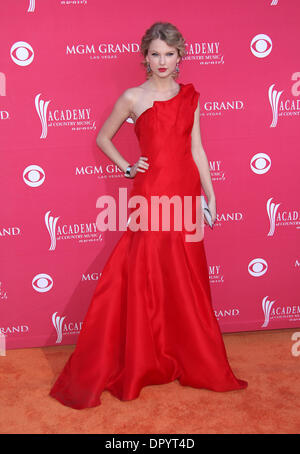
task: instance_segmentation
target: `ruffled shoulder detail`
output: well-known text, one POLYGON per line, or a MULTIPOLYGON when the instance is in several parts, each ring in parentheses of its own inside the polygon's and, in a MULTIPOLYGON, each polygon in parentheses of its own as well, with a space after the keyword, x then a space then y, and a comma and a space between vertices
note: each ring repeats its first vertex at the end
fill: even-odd
POLYGON ((200 94, 195 88, 192 82, 184 85, 185 89, 185 97, 188 101, 192 107, 192 110, 195 111, 197 107, 198 101, 200 94))

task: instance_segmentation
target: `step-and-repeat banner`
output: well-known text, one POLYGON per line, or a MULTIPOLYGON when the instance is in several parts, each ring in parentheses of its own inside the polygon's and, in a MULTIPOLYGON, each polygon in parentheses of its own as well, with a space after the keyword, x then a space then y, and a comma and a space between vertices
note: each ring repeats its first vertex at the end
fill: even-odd
MULTIPOLYGON (((185 38, 187 54, 181 62, 178 82, 191 83, 200 94, 200 125, 203 145, 208 159, 217 202, 217 220, 212 230, 205 224, 205 244, 215 313, 223 333, 300 327, 299 177, 300 173, 299 137, 300 95, 299 34, 300 1, 296 0, 216 0, 212 2, 193 0, 168 4, 155 0, 150 3, 89 0, 1 0, 0 87, 1 182, 0 239, 0 329, 5 338, 7 349, 75 343, 98 280, 112 250, 124 232, 118 231, 99 232, 96 227, 96 218, 101 210, 96 206, 98 197, 109 194, 118 200, 119 188, 127 188, 129 194, 132 183, 104 154, 96 144, 97 133, 124 89, 142 84, 146 79, 140 48, 141 39, 147 28, 157 21, 170 22, 177 26, 185 38)), ((141 155, 132 120, 127 119, 113 138, 114 145, 129 162, 136 162, 141 155)))

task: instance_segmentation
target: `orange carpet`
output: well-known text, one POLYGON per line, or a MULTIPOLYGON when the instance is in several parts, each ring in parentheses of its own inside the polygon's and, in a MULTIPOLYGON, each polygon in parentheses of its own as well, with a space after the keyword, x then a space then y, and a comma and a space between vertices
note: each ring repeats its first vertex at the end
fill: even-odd
POLYGON ((177 381, 168 384, 148 386, 142 389, 139 398, 131 401, 119 401, 107 391, 103 391, 101 406, 82 410, 76 410, 64 406, 48 395, 50 389, 75 346, 57 346, 41 348, 6 350, 6 356, 0 356, 1 391, 0 396, 0 433, 5 434, 183 434, 193 433, 206 434, 283 434, 299 433, 300 425, 300 356, 292 356, 292 345, 296 342, 291 339, 293 333, 299 332, 300 328, 291 329, 222 334, 230 364, 237 377, 247 380, 249 384, 248 389, 221 393, 181 386, 177 381))

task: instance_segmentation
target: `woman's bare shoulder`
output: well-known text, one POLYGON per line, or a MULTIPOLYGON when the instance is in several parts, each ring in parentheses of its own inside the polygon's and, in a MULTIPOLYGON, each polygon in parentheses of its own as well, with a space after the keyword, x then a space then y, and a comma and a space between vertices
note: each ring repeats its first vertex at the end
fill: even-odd
POLYGON ((125 99, 132 102, 136 102, 140 97, 144 95, 147 91, 147 90, 143 83, 142 85, 138 86, 130 87, 124 90, 121 96, 125 99))
POLYGON ((124 90, 119 98, 119 100, 122 104, 126 105, 129 113, 129 115, 134 122, 142 110, 143 111, 147 102, 144 101, 148 99, 147 96, 147 90, 144 86, 144 83, 143 85, 131 87, 124 90))

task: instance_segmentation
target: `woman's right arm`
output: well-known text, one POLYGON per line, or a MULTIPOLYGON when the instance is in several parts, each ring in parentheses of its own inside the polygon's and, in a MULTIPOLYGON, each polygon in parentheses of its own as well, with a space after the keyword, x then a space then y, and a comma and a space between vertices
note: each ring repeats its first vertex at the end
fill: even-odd
MULTIPOLYGON (((111 113, 102 126, 96 138, 96 142, 99 147, 108 157, 112 161, 124 172, 130 164, 120 153, 116 148, 112 142, 112 139, 123 123, 131 114, 134 100, 133 95, 133 89, 129 88, 123 92, 116 102, 111 113)), ((148 168, 148 164, 141 159, 138 165, 135 165, 134 174, 136 174, 136 170, 141 171, 138 167, 148 168)))

